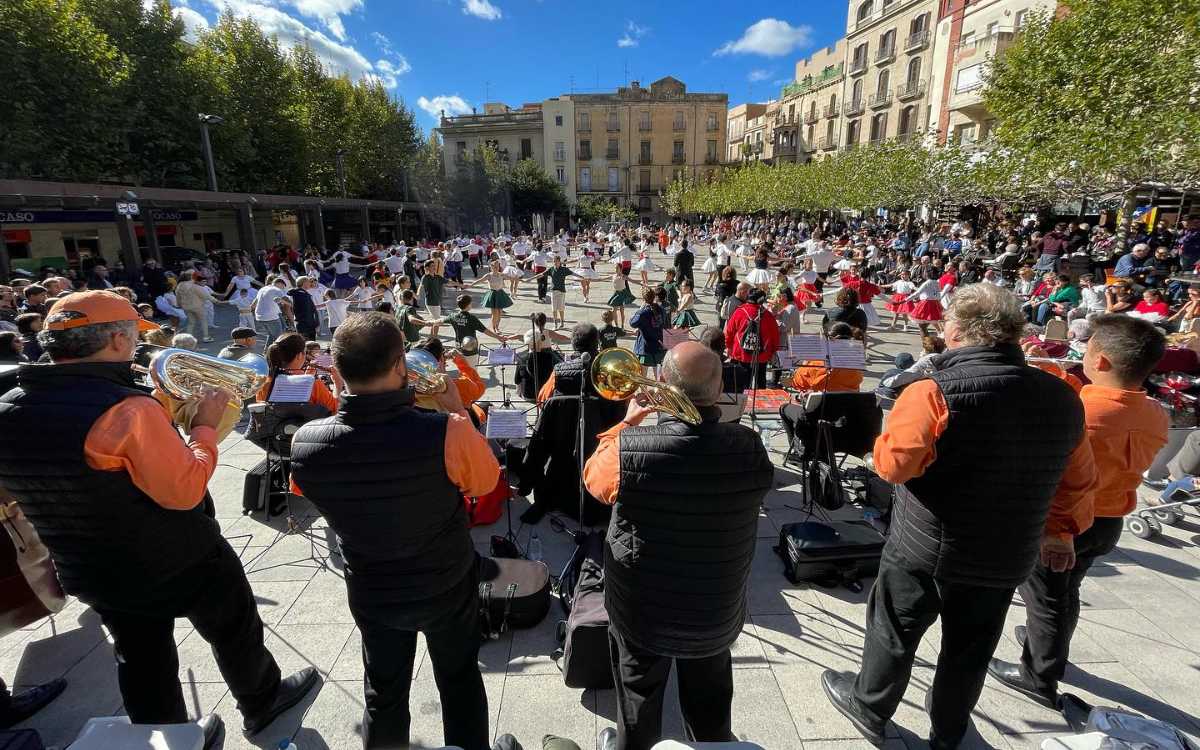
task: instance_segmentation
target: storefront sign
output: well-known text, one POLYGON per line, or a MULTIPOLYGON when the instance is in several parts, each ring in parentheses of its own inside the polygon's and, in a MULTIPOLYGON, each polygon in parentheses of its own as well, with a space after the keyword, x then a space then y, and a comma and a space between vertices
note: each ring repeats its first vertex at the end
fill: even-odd
MULTIPOLYGON (((114 215, 111 211, 97 210, 20 210, 0 210, 0 224, 42 224, 65 223, 110 223, 114 221, 114 215)), ((152 209, 150 215, 156 221, 169 222, 194 221, 198 220, 198 212, 169 209, 152 209)))
POLYGON ((130 217, 138 215, 140 210, 138 205, 136 202, 124 201, 119 201, 115 203, 117 213, 121 215, 130 217))

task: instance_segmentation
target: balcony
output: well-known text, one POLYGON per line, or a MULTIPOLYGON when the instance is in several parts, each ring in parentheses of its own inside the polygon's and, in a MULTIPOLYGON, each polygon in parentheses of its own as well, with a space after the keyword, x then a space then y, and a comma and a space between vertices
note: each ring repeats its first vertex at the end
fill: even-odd
POLYGON ((674 122, 672 128, 673 132, 682 132, 686 131, 686 122, 674 122))
POLYGON ((982 114, 984 110, 983 103, 983 95, 985 87, 984 81, 978 81, 971 84, 956 88, 951 95, 948 108, 954 111, 961 111, 969 115, 982 114))
POLYGON ((593 157, 590 149, 580 149, 577 153, 577 159, 583 161, 591 161, 593 157))
POLYGON ((763 142, 755 142, 752 147, 751 152, 755 154, 761 154, 763 151, 763 142))
POLYGON ((899 100, 906 101, 917 99, 921 97, 925 94, 925 83, 921 81, 908 81, 900 86, 897 90, 896 94, 899 100))
POLYGON ((577 124, 576 128, 577 132, 591 132, 591 126, 590 121, 586 122, 581 122, 577 124))
POLYGON ((852 151, 858 146, 858 142, 848 142, 844 145, 843 150, 848 151, 852 151))
POLYGON ((849 73, 852 76, 864 73, 868 67, 868 62, 865 56, 863 57, 854 59, 850 62, 849 73))
POLYGON ((672 163, 677 165, 686 163, 686 158, 684 154, 673 154, 672 159, 672 163))
POLYGON ((837 142, 835 138, 826 136, 819 139, 817 145, 820 150, 825 151, 831 151, 837 149, 837 142))
POLYGON ((796 153, 796 146, 789 144, 777 144, 774 148, 775 154, 780 156, 793 155, 796 153))
POLYGON ((823 110, 823 115, 825 119, 831 119, 835 118, 838 114, 838 108, 834 105, 828 105, 823 110))
POLYGON ((872 148, 883 144, 887 140, 886 137, 880 136, 869 139, 869 144, 872 148))
POLYGON ((904 48, 905 52, 912 53, 920 50, 926 47, 930 43, 931 33, 929 30, 923 30, 912 33, 908 36, 904 48))
POLYGON ((606 159, 611 160, 619 160, 619 150, 606 150, 606 159))
POLYGON ((621 132, 620 122, 609 121, 606 128, 606 132, 621 132))
POLYGON ((916 134, 912 132, 905 132, 896 134, 896 141, 899 143, 909 143, 914 141, 916 137, 916 134))
POLYGON ((649 122, 639 122, 638 127, 638 132, 650 132, 652 129, 652 124, 649 122))
POLYGON ((851 117, 857 116, 862 114, 864 110, 863 100, 855 100, 850 102, 846 102, 844 105, 843 111, 846 116, 851 117))
POLYGON ((818 112, 814 109, 806 113, 803 118, 803 122, 806 124, 813 124, 817 122, 819 118, 818 112))
POLYGON ((565 161, 566 159, 565 155, 565 151, 556 150, 554 153, 554 161, 565 161))
POLYGON ((715 154, 710 154, 705 156, 704 163, 706 165, 716 165, 720 163, 718 158, 715 154))
POLYGON ((893 94, 890 89, 872 94, 869 98, 869 106, 873 109, 881 109, 890 106, 893 100, 893 94))
POLYGON ((719 130, 719 126, 717 122, 711 122, 706 124, 706 129, 705 127, 706 132, 715 132, 719 130))
POLYGON ((887 46, 878 50, 875 57, 875 65, 887 65, 895 60, 896 54, 894 45, 887 46))
MULTIPOLYGON (((638 165, 652 165, 652 155, 648 153, 644 153, 639 155, 638 160, 638 165)), ((612 156, 608 158, 616 158, 616 156, 612 156)))

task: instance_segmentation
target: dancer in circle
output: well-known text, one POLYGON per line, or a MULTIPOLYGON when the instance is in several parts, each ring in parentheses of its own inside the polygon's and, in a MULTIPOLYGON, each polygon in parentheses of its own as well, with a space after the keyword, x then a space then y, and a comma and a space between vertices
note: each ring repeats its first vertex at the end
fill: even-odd
POLYGON ((749 272, 746 278, 747 283, 762 290, 766 293, 773 278, 769 268, 769 256, 764 248, 760 248, 755 254, 754 259, 754 269, 749 272))
POLYGON ((700 325, 700 321, 694 309, 695 296, 691 282, 685 280, 680 283, 680 296, 677 310, 672 321, 673 327, 688 329, 700 325))
POLYGON ((888 330, 894 330, 899 320, 903 317, 903 330, 907 333, 909 318, 913 305, 907 301, 909 296, 916 291, 916 286, 911 280, 910 273, 906 270, 899 272, 899 278, 889 284, 884 284, 883 288, 891 290, 892 294, 889 300, 884 307, 893 313, 893 318, 888 330))
POLYGON ((485 281, 489 284, 489 290, 482 299, 482 305, 490 310, 492 330, 497 333, 501 333, 500 323, 504 315, 504 310, 513 305, 513 300, 504 289, 505 282, 509 279, 501 268, 501 263, 497 258, 489 263, 489 271, 463 287, 467 289, 485 281))
POLYGON ((576 263, 575 275, 579 277, 579 281, 582 294, 585 303, 589 303, 590 299, 589 294, 591 281, 599 277, 598 273, 595 269, 595 263, 594 258, 587 254, 581 254, 576 263))
POLYGON ((501 272, 509 281, 509 294, 515 296, 520 282, 524 277, 524 272, 517 264, 516 260, 510 256, 502 253, 502 258, 504 262, 503 270, 501 272))
POLYGON ((702 266, 702 270, 709 274, 703 286, 704 290, 710 290, 715 287, 720 271, 717 260, 717 253, 712 244, 708 244, 708 256, 702 266))
POLYGON ((935 275, 937 271, 929 270, 924 276, 922 282, 917 288, 905 301, 909 303, 914 303, 909 314, 910 319, 917 323, 923 335, 927 334, 928 328, 931 323, 940 331, 942 317, 941 292, 938 281, 935 275))
POLYGON ((629 289, 630 281, 628 277, 629 270, 622 265, 618 264, 612 277, 614 291, 607 303, 618 321, 618 327, 623 328, 625 323, 625 306, 635 303, 635 298, 629 289))
POLYGON ((649 285, 649 281, 648 276, 649 272, 659 270, 659 268, 647 254, 643 249, 637 262, 632 265, 633 269, 639 271, 642 286, 645 287, 649 285))

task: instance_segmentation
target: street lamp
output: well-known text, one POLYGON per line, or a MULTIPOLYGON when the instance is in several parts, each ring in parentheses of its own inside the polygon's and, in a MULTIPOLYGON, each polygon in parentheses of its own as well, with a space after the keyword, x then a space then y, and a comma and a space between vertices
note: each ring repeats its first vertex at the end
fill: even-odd
POLYGON ((341 193, 341 197, 346 198, 347 194, 344 158, 347 153, 345 149, 340 148, 335 152, 336 162, 336 171, 341 193))
POLYGON ((198 113, 198 119, 200 123, 202 138, 202 144, 207 167, 209 187, 210 191, 217 192, 218 188, 211 144, 209 134, 208 125, 218 125, 223 123, 223 118, 219 116, 210 114, 198 113))

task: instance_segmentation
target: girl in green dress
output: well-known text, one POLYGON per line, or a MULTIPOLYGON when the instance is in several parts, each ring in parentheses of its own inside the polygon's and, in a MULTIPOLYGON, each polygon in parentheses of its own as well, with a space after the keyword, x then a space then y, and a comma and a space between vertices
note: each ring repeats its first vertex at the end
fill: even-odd
POLYGON ((635 298, 628 287, 633 283, 629 278, 629 268, 618 263, 612 279, 615 292, 609 299, 607 303, 618 320, 618 326, 623 328, 625 320, 624 307, 635 302, 635 298))
POLYGON ((700 321, 693 308, 695 301, 692 285, 689 281, 685 280, 680 285, 681 292, 677 311, 672 321, 673 327, 688 329, 700 325, 700 321))
POLYGON ((512 299, 504 289, 505 282, 511 279, 502 272, 500 260, 494 260, 490 262, 489 272, 476 279, 464 288, 470 288, 486 280, 490 288, 481 301, 484 307, 490 309, 492 330, 500 333, 500 323, 506 309, 514 304, 512 299))

